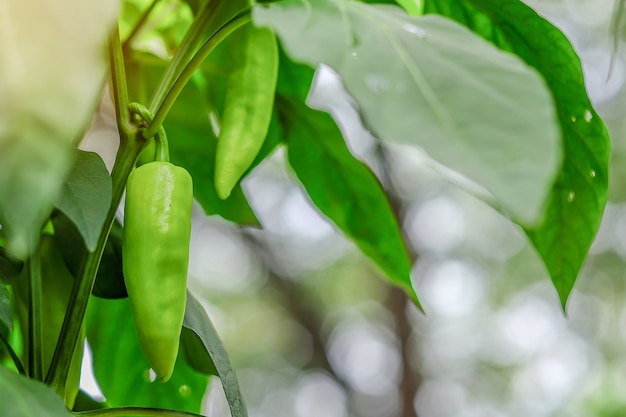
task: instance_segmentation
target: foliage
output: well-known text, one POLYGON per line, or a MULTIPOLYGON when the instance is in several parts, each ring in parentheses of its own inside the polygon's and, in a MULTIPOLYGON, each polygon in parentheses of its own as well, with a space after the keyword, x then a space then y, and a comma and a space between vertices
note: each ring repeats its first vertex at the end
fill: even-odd
MULTIPOLYGON (((232 363, 206 312, 189 287, 178 358, 170 382, 155 383, 133 320, 123 278, 123 219, 117 214, 127 180, 135 165, 167 160, 191 173, 194 198, 205 216, 218 216, 241 227, 263 228, 239 181, 217 192, 214 166, 233 162, 217 150, 225 114, 247 114, 240 131, 262 116, 262 137, 252 138, 255 146, 237 145, 248 154, 238 159, 237 178, 243 171, 244 179, 272 154, 286 151, 286 162, 315 207, 363 253, 390 283, 401 289, 421 308, 410 274, 415 256, 407 246, 399 220, 401 206, 376 168, 357 158, 345 141, 340 121, 325 105, 313 106, 306 100, 321 64, 333 70, 350 96, 361 123, 372 133, 382 154, 390 142, 420 148, 449 171, 450 180, 496 209, 522 229, 543 260, 564 308, 601 222, 608 191, 609 135, 587 97, 580 62, 566 36, 519 0, 410 1, 298 0, 123 1, 119 10, 114 2, 86 6, 74 0, 64 0, 55 8, 40 0, 28 3, 8 0, 6 23, 0 26, 2 68, 0 98, 0 305, 1 411, 13 415, 34 415, 69 416, 55 392, 63 398, 71 361, 84 327, 94 355, 94 371, 107 403, 78 399, 73 411, 82 415, 195 415, 202 412, 203 393, 214 376, 220 379, 233 417, 248 415, 232 363), (278 79, 256 80, 273 88, 259 89, 232 85, 242 53, 254 53, 237 34, 247 24, 270 29, 279 43, 278 79), (43 234, 74 277, 74 286, 58 342, 43 338, 42 300, 53 296, 43 290, 47 263, 42 261, 43 234), (97 154, 76 150, 101 97, 113 102, 120 141, 111 173, 97 154), (50 367, 44 370, 43 351, 56 348, 50 367), (28 291, 24 299, 12 296, 16 280, 28 291), (15 310, 29 311, 28 320, 18 324, 15 310), (256 109, 254 103, 272 103, 272 108, 256 109), (108 63, 108 89, 102 88, 108 63), (242 97, 224 99, 237 90, 242 97), (242 107, 233 113, 232 102, 242 107)), ((158 299, 158 281, 142 295, 144 304, 158 299)))

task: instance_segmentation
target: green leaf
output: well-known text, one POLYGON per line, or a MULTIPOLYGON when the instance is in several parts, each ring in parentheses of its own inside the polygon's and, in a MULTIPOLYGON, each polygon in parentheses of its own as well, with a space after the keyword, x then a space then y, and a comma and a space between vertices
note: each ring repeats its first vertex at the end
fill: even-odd
POLYGON ((0 53, 2 88, 0 95, 0 208, 0 223, 6 228, 9 248, 22 258, 34 248, 39 231, 52 208, 53 202, 71 165, 72 143, 84 132, 99 99, 106 72, 105 45, 111 26, 115 21, 118 6, 116 2, 105 1, 87 5, 80 0, 60 0, 52 4, 44 0, 4 2, 2 14, 4 23, 0 25, 0 53))
POLYGON ((453 9, 447 1, 429 0, 426 4, 426 11, 446 14, 460 21, 503 48, 512 51, 538 70, 545 79, 555 101, 561 129, 561 139, 564 152, 564 162, 548 199, 546 214, 542 222, 534 227, 527 225, 524 230, 546 265, 564 307, 599 227, 608 195, 608 166, 610 151, 610 138, 604 123, 593 108, 587 96, 580 60, 566 37, 555 27, 518 0, 467 0, 462 7, 459 3, 453 9))
POLYGON ((289 56, 285 52, 283 48, 279 48, 280 55, 279 60, 280 63, 277 84, 277 94, 282 96, 291 98, 297 101, 305 103, 312 84, 314 76, 314 72, 311 67, 293 62, 289 56))
POLYGON ((410 280, 411 262, 397 222, 383 188, 369 168, 350 153, 338 127, 328 114, 311 109, 300 103, 282 101, 284 107, 280 110, 287 126, 288 158, 290 164, 315 206, 360 248, 362 252, 374 261, 384 272, 392 283, 404 289, 417 305, 420 305, 410 280))
POLYGON ((191 367, 197 371, 207 375, 219 375, 214 363, 203 342, 197 334, 192 330, 184 326, 181 333, 181 349, 184 359, 191 367))
POLYGON ((97 410, 101 409, 106 408, 106 403, 102 403, 95 400, 92 397, 82 390, 79 390, 74 404, 73 411, 77 412, 97 410))
POLYGON ((15 278, 19 276, 24 266, 24 261, 17 258, 12 254, 4 247, 0 247, 0 283, 10 284, 13 280, 15 278))
POLYGON ((131 309, 128 299, 110 300, 91 298, 87 316, 87 337, 93 353, 94 374, 107 401, 111 406, 137 406, 165 408, 197 413, 201 410, 203 397, 208 384, 208 377, 194 371, 179 357, 173 375, 167 383, 161 383, 155 378, 150 378, 150 367, 143 355, 137 337, 131 309))
MULTIPOLYGON (((206 312, 199 302, 194 298, 192 294, 188 293, 187 304, 183 325, 187 330, 192 332, 202 341, 205 351, 204 355, 208 354, 220 378, 231 413, 231 417, 247 417, 247 410, 239 388, 239 384, 235 373, 230 362, 228 355, 221 341, 206 312)), ((205 358, 205 366, 210 367, 205 358)), ((192 336, 188 334, 187 337, 192 336)))
POLYGON ((84 239, 86 247, 90 251, 95 250, 112 198, 112 181, 108 171, 101 157, 95 153, 76 150, 76 157, 71 170, 63 185, 61 192, 56 200, 56 207, 64 213, 74 222, 84 239))
POLYGON ((0 283, 0 333, 3 327, 11 332, 13 329, 13 321, 12 316, 11 303, 8 290, 5 285, 0 283))
POLYGON ((256 24, 272 26, 288 54, 295 60, 314 66, 324 62, 340 75, 347 90, 356 100, 364 123, 379 139, 418 144, 435 159, 487 188, 507 211, 527 224, 534 224, 541 220, 546 199, 560 164, 560 151, 556 118, 551 98, 540 76, 515 56, 500 51, 462 26, 437 16, 411 17, 395 6, 376 6, 345 0, 322 0, 316 1, 287 0, 255 7, 253 15, 256 24))
MULTIPOLYGON (((98 297, 115 299, 128 297, 124 281, 122 266, 122 236, 123 228, 119 222, 115 221, 113 225, 100 262, 92 294, 98 297)), ((67 216, 60 212, 56 212, 51 216, 55 232, 54 237, 57 242, 59 249, 68 268, 74 276, 78 276, 86 249, 79 232, 76 227, 67 216)))
POLYGON ((416 16, 420 15, 422 12, 421 6, 424 2, 421 0, 397 0, 397 2, 409 15, 416 16))
POLYGON ((63 402, 56 394, 53 390, 41 383, 24 377, 11 371, 0 365, 0 401, 3 416, 18 417, 31 417, 35 416, 58 417, 72 417, 72 414, 68 411, 63 402))

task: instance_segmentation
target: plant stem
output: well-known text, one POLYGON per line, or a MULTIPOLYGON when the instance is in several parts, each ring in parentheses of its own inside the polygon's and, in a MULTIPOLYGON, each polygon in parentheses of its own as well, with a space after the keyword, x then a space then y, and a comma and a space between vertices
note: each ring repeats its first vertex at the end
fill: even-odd
POLYGON ((201 9, 189 28, 160 81, 156 90, 153 95, 148 107, 152 114, 158 109, 182 70, 185 66, 193 53, 205 28, 213 17, 215 11, 221 2, 218 1, 208 1, 201 9))
POLYGON ((8 341, 0 331, 0 340, 4 345, 12 360, 13 361, 16 368, 20 374, 26 376, 26 372, 24 368, 22 363, 17 355, 8 341))
POLYGON ((133 168, 142 146, 140 142, 131 137, 127 140, 121 142, 112 174, 113 186, 112 201, 102 230, 98 240, 96 249, 92 252, 88 252, 83 264, 79 278, 75 283, 70 299, 70 306, 66 314, 61 333, 46 381, 50 385, 59 393, 63 393, 65 383, 74 349, 77 343, 90 295, 91 294, 101 259, 124 189, 126 181, 133 168))
POLYGON ((81 271, 73 287, 70 300, 57 346, 45 382, 53 388, 62 398, 64 394, 64 387, 74 350, 77 344, 91 292, 93 287, 103 252, 111 230, 127 179, 145 142, 136 139, 138 127, 131 123, 128 107, 128 99, 121 46, 117 30, 113 35, 109 46, 112 84, 120 137, 120 146, 117 152, 116 160, 111 174, 113 183, 111 203, 95 250, 87 253, 81 266, 81 271))
POLYGON ((235 17, 224 25, 212 36, 204 43, 191 60, 184 68, 164 98, 161 105, 156 111, 152 122, 149 127, 144 130, 144 137, 149 138, 154 136, 163 122, 178 96, 197 69, 216 47, 234 31, 251 21, 251 16, 249 12, 245 12, 235 17))
POLYGON ((111 408, 100 410, 95 410, 91 411, 74 413, 75 416, 86 417, 125 417, 129 416, 144 417, 151 417, 155 416, 162 417, 204 417, 198 414, 174 410, 169 410, 153 408, 131 407, 122 407, 118 408, 111 408))
POLYGON ((132 131, 134 128, 131 123, 130 113, 128 107, 129 101, 124 62, 123 53, 119 35, 119 28, 116 26, 110 38, 109 45, 109 58, 111 77, 111 84, 113 87, 113 96, 116 113, 116 120, 121 135, 121 131, 128 132, 132 131))
POLYGON ((30 278, 29 287, 29 311, 28 348, 28 367, 30 376, 39 381, 43 381, 44 376, 43 365, 43 355, 42 300, 41 255, 39 243, 29 259, 29 274, 30 278))

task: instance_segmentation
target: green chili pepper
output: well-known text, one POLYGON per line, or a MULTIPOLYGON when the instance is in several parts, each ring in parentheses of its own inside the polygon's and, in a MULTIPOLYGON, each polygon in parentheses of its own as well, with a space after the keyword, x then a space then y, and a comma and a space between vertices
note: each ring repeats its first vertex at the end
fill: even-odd
POLYGON ((186 284, 188 265, 193 193, 192 179, 186 170, 166 162, 157 161, 148 163, 134 170, 129 177, 126 190, 122 258, 124 277, 141 347, 150 365, 161 381, 165 382, 170 378, 176 361, 186 301, 186 284))
POLYGON ((223 199, 227 198, 238 181, 251 165, 261 148, 268 131, 272 114, 278 69, 278 49, 274 33, 269 28, 258 28, 251 24, 247 24, 232 34, 234 43, 233 70, 229 76, 227 93, 225 99, 221 129, 217 146, 215 168, 215 185, 218 196, 223 199))
MULTIPOLYGON (((74 281, 74 278, 63 261, 62 254, 55 245, 55 241, 52 235, 44 234, 41 238, 40 246, 42 281, 42 315, 41 320, 43 335, 43 369, 47 372, 53 356, 63 323, 74 281)), ((65 387, 65 404, 71 409, 78 394, 84 345, 85 332, 83 327, 73 355, 65 387)), ((28 276, 23 275, 13 283, 14 295, 14 303, 23 336, 25 349, 24 356, 27 357, 28 338, 28 295, 29 289, 28 276)), ((28 360, 23 360, 26 367, 28 360)))

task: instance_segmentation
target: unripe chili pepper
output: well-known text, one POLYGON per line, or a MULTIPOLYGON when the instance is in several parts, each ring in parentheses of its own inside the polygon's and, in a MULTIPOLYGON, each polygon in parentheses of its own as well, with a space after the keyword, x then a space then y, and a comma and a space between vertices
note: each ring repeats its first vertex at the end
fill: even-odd
MULTIPOLYGON (((61 330, 68 306, 74 280, 73 276, 65 264, 60 251, 55 245, 55 241, 52 235, 44 234, 41 238, 40 246, 42 282, 42 315, 41 320, 43 341, 43 370, 47 372, 51 362, 61 330)), ((83 326, 72 358, 65 386, 65 404, 71 409, 78 394, 84 346, 85 331, 83 326)), ((13 284, 14 296, 14 303, 24 340, 25 355, 29 355, 28 348, 28 316, 29 280, 25 273, 13 284)), ((29 362, 24 360, 25 366, 29 362)))
POLYGON ((228 87, 225 99, 221 128, 216 151, 215 174, 215 185, 218 196, 223 199, 227 198, 238 181, 250 167, 262 146, 268 131, 272 115, 278 68, 278 49, 274 33, 269 28, 259 28, 251 24, 246 24, 231 35, 238 49, 234 53, 233 62, 234 66, 228 80, 228 87))
POLYGON ((148 163, 134 170, 129 177, 126 190, 122 255, 124 277, 134 316, 139 341, 148 362, 161 381, 165 382, 170 378, 176 361, 186 301, 186 285, 188 265, 193 193, 192 179, 186 170, 166 162, 158 161, 148 163))

